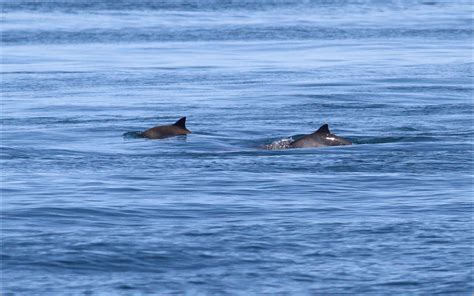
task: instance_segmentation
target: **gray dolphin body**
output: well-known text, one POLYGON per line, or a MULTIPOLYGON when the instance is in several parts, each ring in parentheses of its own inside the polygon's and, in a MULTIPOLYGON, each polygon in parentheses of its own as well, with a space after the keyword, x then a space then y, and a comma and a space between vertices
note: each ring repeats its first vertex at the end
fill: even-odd
POLYGON ((145 131, 140 135, 144 137, 152 139, 160 139, 181 135, 186 135, 192 132, 185 127, 186 117, 182 117, 182 118, 178 120, 178 121, 171 125, 156 126, 145 131))
POLYGON ((311 134, 309 134, 297 139, 289 144, 289 148, 298 148, 319 147, 331 146, 350 145, 353 143, 348 140, 330 133, 328 126, 328 124, 323 124, 318 130, 311 134))

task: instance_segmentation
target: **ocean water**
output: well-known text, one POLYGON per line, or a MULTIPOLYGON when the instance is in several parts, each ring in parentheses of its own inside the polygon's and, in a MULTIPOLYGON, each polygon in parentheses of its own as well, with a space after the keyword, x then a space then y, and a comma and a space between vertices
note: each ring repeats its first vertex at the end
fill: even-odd
POLYGON ((473 291, 473 66, 472 1, 312 1, 112 1, 2 1, 1 199, 2 228, 1 295, 156 295, 172 293, 189 295, 322 294, 470 295, 473 291), (353 146, 300 149, 263 150, 264 145, 314 131, 326 122, 334 133, 354 141, 353 146), (129 138, 122 134, 173 122, 186 115, 189 136, 155 140, 129 138))

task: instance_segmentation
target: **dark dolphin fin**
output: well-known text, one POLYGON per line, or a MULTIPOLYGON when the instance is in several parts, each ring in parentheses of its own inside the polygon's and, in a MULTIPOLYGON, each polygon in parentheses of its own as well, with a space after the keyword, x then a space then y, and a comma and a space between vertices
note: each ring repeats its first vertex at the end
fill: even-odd
POLYGON ((323 125, 315 132, 312 134, 330 134, 329 127, 328 129, 328 124, 325 124, 323 125))
POLYGON ((185 125, 186 121, 186 117, 184 117, 180 118, 177 122, 176 121, 173 125, 177 126, 183 129, 187 130, 186 126, 185 125))

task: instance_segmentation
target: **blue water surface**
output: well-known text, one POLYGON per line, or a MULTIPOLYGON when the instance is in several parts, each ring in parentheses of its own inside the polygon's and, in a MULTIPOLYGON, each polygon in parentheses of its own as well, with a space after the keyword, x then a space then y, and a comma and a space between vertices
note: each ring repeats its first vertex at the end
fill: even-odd
POLYGON ((240 294, 351 294, 469 295, 474 291, 473 268, 473 52, 472 1, 357 1, 293 0, 271 1, 132 1, 52 1, 2 0, 1 192, 2 196, 2 295, 47 295, 240 294), (312 132, 327 122, 334 133, 354 141, 353 146, 300 149, 264 150, 263 146, 292 136, 312 132), (124 133, 144 130, 156 125, 172 123, 186 115, 190 136, 153 140, 123 137, 124 133))

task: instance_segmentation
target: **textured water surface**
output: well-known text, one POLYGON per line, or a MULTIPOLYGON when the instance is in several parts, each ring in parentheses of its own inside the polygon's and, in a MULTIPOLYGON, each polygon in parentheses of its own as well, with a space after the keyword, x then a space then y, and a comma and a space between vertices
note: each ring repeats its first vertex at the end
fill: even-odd
POLYGON ((139 295, 147 293, 228 294, 286 293, 291 294, 470 294, 473 290, 472 149, 473 141, 472 102, 473 87, 472 32, 472 6, 470 1, 235 1, 18 1, 2 1, 2 136, 1 140, 2 202, 2 293, 15 295, 98 294, 139 295), (262 150, 270 143, 285 144, 291 137, 312 132, 327 122, 332 132, 353 141, 352 146, 305 149, 262 150), (122 137, 124 133, 144 130, 156 125, 172 123, 186 115, 190 136, 156 140, 122 137))

